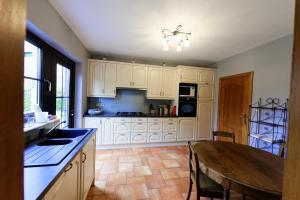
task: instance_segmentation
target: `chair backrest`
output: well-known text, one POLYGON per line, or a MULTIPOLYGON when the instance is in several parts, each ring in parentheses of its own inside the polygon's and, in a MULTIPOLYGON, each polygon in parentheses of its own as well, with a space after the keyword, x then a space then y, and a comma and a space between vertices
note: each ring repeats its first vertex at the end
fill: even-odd
POLYGON ((200 170, 198 157, 196 153, 195 153, 191 143, 189 140, 188 144, 189 148, 189 163, 190 173, 194 173, 195 175, 196 184, 199 185, 200 185, 199 180, 199 174, 200 170))
POLYGON ((235 143, 235 134, 233 132, 219 131, 213 131, 213 141, 215 141, 215 137, 218 137, 216 136, 222 137, 231 138, 233 143, 235 143))
POLYGON ((278 155, 280 157, 284 158, 285 154, 286 143, 284 142, 282 143, 281 143, 279 148, 278 155))

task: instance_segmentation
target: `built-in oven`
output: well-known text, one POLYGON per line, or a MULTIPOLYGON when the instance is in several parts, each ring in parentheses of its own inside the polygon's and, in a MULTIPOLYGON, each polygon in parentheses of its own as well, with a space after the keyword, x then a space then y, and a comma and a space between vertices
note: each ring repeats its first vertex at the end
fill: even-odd
POLYGON ((194 98, 192 97, 196 98, 197 96, 197 84, 185 83, 180 83, 179 86, 179 97, 187 97, 194 98))
POLYGON ((180 83, 179 86, 179 92, 178 111, 178 116, 181 117, 196 117, 197 113, 197 84, 184 83, 180 83))

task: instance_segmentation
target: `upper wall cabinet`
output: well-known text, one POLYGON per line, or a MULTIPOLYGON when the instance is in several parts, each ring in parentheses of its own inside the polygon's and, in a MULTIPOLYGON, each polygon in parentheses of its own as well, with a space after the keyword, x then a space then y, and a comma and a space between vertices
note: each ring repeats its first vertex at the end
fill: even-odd
POLYGON ((199 79, 199 84, 214 84, 215 74, 216 73, 212 70, 199 70, 199 76, 198 81, 199 79))
POLYGON ((89 60, 88 73, 88 96, 91 97, 115 97, 116 93, 116 72, 117 66, 115 65, 117 64, 100 61, 94 60, 89 60))
POLYGON ((116 85, 117 87, 132 88, 147 88, 147 67, 144 65, 133 64, 125 63, 120 63, 118 64, 117 65, 117 76, 116 85))
POLYGON ((177 72, 176 68, 168 67, 149 67, 148 70, 148 83, 147 98, 150 99, 175 99, 176 95, 176 87, 177 89, 176 81, 177 83, 176 78, 177 72))
POLYGON ((198 83, 198 69, 190 67, 181 67, 180 65, 179 70, 179 80, 180 82, 189 83, 198 83))

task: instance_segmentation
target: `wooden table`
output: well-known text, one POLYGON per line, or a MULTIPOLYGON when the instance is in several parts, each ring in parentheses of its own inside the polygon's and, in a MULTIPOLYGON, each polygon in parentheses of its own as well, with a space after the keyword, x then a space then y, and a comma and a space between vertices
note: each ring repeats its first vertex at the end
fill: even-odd
POLYGON ((200 167, 203 172, 218 183, 223 185, 224 188, 233 190, 242 194, 246 194, 247 196, 251 196, 257 199, 281 199, 282 192, 283 172, 283 159, 270 153, 249 146, 227 142, 200 141, 194 144, 193 145, 194 150, 198 155, 200 167))

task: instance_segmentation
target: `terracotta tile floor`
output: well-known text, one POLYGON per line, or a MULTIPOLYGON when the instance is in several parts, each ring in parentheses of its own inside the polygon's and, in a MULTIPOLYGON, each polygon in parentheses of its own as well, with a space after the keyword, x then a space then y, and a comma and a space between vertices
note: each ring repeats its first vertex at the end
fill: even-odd
MULTIPOLYGON (((96 161, 96 171, 95 186, 90 189, 87 200, 150 200, 184 200, 188 189, 189 178, 188 157, 188 150, 186 146, 170 146, 168 147, 137 148, 106 150, 97 150, 96 161)), ((231 199, 241 199, 241 195, 237 194, 231 194, 231 199)), ((195 192, 192 192, 191 200, 195 199, 195 192)), ((208 198, 201 198, 201 200, 205 200, 208 198)))

